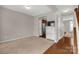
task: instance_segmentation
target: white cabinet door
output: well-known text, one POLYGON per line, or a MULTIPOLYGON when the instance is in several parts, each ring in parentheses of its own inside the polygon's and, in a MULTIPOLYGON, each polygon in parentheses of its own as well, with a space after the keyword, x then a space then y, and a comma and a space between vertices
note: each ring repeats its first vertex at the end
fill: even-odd
POLYGON ((47 26, 46 29, 46 33, 55 33, 55 27, 49 26, 47 26))
POLYGON ((46 38, 52 40, 56 40, 56 38, 55 34, 48 34, 47 33, 46 38))
POLYGON ((46 29, 46 37, 47 39, 56 40, 56 37, 55 28, 50 26, 47 26, 46 29))

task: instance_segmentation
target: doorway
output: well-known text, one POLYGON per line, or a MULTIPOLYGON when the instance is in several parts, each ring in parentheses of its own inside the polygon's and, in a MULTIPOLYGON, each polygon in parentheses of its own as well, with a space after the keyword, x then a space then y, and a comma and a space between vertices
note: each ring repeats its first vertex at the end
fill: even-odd
POLYGON ((46 19, 42 19, 42 24, 41 22, 42 27, 41 32, 42 30, 42 33, 40 37, 46 38, 46 32, 47 20, 46 19))

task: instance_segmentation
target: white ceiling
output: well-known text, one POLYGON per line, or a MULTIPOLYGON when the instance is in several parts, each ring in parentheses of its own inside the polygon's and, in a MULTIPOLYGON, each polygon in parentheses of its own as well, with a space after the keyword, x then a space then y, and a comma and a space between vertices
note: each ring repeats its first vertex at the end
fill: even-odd
POLYGON ((28 14, 29 15, 35 16, 41 14, 46 13, 51 11, 52 10, 47 7, 48 6, 42 5, 29 5, 33 8, 29 9, 29 10, 24 7, 24 5, 4 5, 3 7, 16 11, 28 14))
POLYGON ((58 12, 56 11, 64 13, 65 10, 71 11, 72 10, 76 7, 78 6, 66 5, 30 5, 32 8, 29 10, 24 7, 24 5, 5 5, 2 7, 6 8, 16 11, 24 13, 32 16, 35 16, 46 13, 53 11, 51 12, 58 12))
POLYGON ((77 7, 77 5, 58 5, 56 6, 59 11, 62 12, 66 11, 67 10, 68 11, 75 10, 73 9, 77 7))

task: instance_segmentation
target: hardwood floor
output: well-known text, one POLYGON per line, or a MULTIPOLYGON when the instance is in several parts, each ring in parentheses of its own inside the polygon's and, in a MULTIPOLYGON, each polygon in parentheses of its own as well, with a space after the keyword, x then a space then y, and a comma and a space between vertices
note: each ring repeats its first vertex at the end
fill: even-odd
POLYGON ((64 37, 62 38, 58 41, 59 42, 54 44, 44 52, 44 54, 73 54, 73 50, 70 43, 70 37, 64 37))

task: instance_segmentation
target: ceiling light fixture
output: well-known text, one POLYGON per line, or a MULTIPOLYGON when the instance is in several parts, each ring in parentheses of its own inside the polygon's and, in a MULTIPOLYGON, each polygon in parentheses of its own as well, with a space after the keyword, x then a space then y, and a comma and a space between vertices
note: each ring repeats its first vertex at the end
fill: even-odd
POLYGON ((31 8, 31 6, 23 6, 27 9, 30 10, 31 8))
POLYGON ((62 12, 65 12, 66 13, 70 11, 71 10, 67 9, 62 12))

